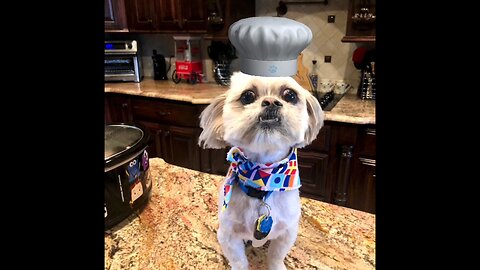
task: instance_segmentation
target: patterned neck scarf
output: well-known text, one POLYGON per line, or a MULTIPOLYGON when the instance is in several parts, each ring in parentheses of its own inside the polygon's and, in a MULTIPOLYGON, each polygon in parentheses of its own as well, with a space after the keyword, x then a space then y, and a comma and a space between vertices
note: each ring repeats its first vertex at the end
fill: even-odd
POLYGON ((300 179, 297 164, 297 148, 293 148, 289 156, 282 160, 274 163, 260 164, 249 161, 240 148, 236 147, 232 147, 227 155, 227 160, 231 162, 229 170, 227 174, 227 179, 224 186, 224 199, 222 211, 226 209, 231 198, 233 185, 240 181, 245 185, 263 191, 280 191, 280 192, 297 189, 301 187, 300 179))

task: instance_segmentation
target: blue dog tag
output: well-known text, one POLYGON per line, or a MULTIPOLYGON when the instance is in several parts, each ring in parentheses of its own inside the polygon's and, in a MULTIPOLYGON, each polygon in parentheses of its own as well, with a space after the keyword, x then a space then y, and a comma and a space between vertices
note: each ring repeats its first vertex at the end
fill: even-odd
POLYGON ((255 228, 254 235, 255 239, 260 240, 264 239, 269 233, 272 227, 273 221, 272 216, 262 215, 256 220, 255 224, 255 228))

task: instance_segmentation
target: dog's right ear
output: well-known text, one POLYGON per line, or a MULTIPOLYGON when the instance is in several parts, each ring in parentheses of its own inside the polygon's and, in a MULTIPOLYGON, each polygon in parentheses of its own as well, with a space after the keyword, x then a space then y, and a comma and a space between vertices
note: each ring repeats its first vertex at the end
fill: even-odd
POLYGON ((203 130, 200 135, 198 143, 200 147, 207 148, 225 148, 227 145, 225 141, 223 140, 224 130, 222 114, 223 114, 223 107, 225 102, 226 96, 226 92, 213 100, 213 102, 208 105, 200 115, 200 126, 203 130))

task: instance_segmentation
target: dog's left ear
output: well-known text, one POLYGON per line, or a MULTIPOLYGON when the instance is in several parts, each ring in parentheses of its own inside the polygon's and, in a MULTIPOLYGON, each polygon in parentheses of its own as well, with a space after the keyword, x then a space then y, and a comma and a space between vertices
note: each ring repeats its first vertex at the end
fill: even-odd
POLYGON ((315 139, 323 125, 324 119, 324 113, 318 101, 314 96, 309 93, 306 98, 307 111, 309 117, 308 128, 305 133, 305 137, 304 141, 305 145, 308 145, 315 139))
POLYGON ((225 148, 227 145, 223 138, 224 133, 223 120, 223 107, 225 102, 226 96, 226 92, 213 100, 203 111, 200 116, 200 127, 203 129, 199 137, 198 146, 205 148, 215 148, 213 149, 225 148))

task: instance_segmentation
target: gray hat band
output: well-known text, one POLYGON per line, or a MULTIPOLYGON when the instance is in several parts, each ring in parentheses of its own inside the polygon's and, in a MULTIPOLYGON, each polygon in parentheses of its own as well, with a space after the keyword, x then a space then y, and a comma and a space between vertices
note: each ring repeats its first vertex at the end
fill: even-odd
POLYGON ((240 58, 240 68, 243 73, 252 75, 270 77, 285 77, 295 75, 297 72, 297 59, 276 61, 274 60, 257 60, 244 58, 240 58))

